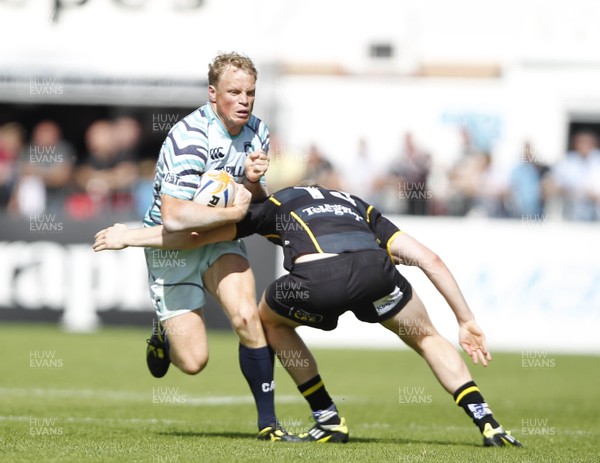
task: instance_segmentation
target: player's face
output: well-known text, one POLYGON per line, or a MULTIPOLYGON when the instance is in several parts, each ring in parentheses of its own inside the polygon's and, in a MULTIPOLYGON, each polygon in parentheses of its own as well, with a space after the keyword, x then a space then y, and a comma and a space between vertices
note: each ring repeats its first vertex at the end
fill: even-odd
POLYGON ((252 113, 255 96, 255 79, 251 74, 232 66, 225 70, 216 86, 209 85, 209 96, 211 104, 217 115, 232 136, 237 135, 248 121, 252 113))

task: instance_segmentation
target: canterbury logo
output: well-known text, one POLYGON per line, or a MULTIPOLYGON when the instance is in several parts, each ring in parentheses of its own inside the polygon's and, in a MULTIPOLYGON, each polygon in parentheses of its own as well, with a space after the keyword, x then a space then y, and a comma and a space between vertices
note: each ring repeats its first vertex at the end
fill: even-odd
POLYGON ((225 157, 225 153, 221 150, 223 150, 222 146, 217 148, 211 148, 209 152, 210 158, 214 160, 215 159, 221 159, 225 157))

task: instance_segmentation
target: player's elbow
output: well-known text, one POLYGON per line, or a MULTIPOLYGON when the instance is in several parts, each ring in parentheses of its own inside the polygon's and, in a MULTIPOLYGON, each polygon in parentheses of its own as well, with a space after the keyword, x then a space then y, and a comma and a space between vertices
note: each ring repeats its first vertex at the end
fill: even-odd
POLYGON ((429 272, 434 272, 438 269, 444 266, 442 259, 436 253, 429 251, 422 256, 418 266, 424 271, 429 272))
POLYGON ((183 231, 185 227, 183 222, 174 214, 166 214, 162 213, 162 219, 164 230, 169 233, 178 232, 183 231))

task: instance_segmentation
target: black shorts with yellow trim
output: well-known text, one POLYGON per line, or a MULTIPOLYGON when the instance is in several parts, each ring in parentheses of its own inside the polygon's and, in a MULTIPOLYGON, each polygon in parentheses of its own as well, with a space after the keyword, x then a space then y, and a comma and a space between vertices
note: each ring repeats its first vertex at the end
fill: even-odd
POLYGON ((265 297, 267 304, 278 314, 294 322, 323 330, 334 330, 337 326, 339 316, 348 311, 352 311, 359 320, 370 323, 378 323, 393 317, 408 303, 412 296, 412 286, 397 270, 387 253, 383 250, 365 250, 340 254, 336 256, 319 260, 295 264, 291 272, 281 277, 266 288, 265 297))

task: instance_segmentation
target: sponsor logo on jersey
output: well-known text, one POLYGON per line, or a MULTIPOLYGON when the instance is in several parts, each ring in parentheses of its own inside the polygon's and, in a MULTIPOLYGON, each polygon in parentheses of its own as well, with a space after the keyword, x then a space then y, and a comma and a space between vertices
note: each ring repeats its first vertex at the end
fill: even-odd
POLYGON ((361 216, 354 211, 351 207, 338 204, 320 204, 322 205, 308 207, 302 210, 302 212, 307 214, 310 216, 317 214, 333 214, 337 216, 350 215, 354 217, 356 221, 360 221, 364 220, 361 216))
POLYGON ((179 176, 175 174, 171 173, 167 173, 164 177, 164 183, 166 183, 171 184, 176 186, 179 185, 179 176))
POLYGON ((244 152, 247 154, 251 152, 252 150, 252 142, 248 141, 244 142, 244 152))
POLYGON ((241 177, 244 175, 244 166, 242 165, 238 165, 236 166, 224 166, 224 170, 234 177, 234 178, 241 177))

